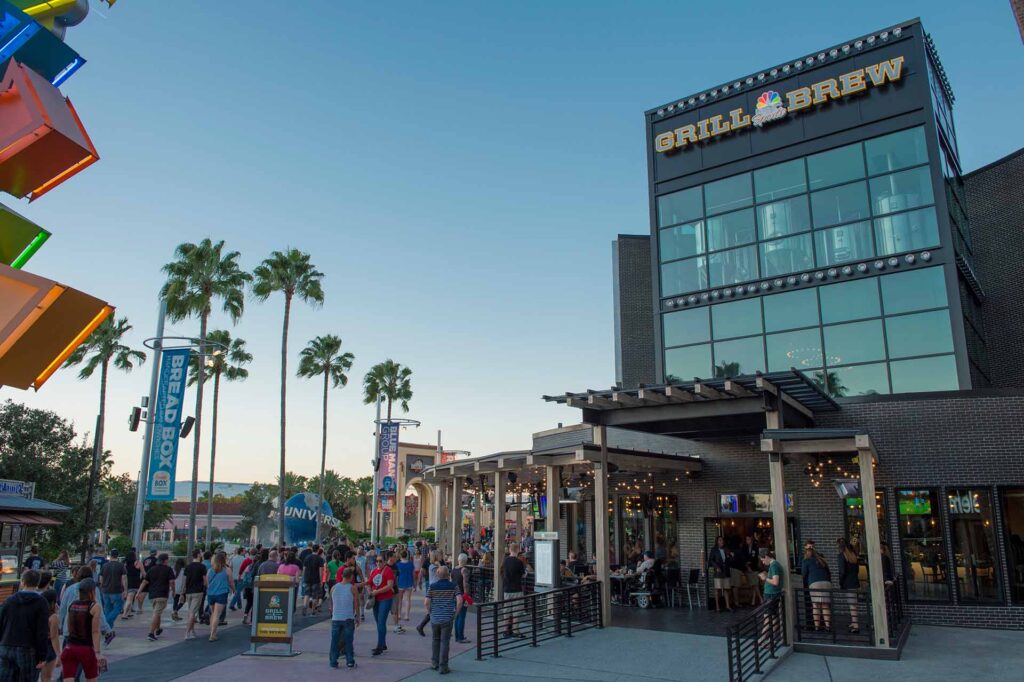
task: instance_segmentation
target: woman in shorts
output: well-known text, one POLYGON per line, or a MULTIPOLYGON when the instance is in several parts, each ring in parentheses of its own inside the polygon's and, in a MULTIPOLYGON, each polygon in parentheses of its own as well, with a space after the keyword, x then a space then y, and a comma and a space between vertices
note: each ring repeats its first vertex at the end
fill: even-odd
POLYGON ((67 614, 65 644, 60 655, 63 681, 71 681, 76 680, 80 667, 87 682, 96 682, 101 666, 106 668, 106 660, 101 651, 100 621, 103 617, 99 606, 95 600, 96 582, 90 577, 80 581, 78 585, 78 599, 70 604, 67 614))
POLYGON ((229 594, 235 590, 234 582, 227 567, 227 558, 225 552, 219 551, 213 556, 211 570, 208 576, 207 597, 211 612, 209 642, 217 641, 217 630, 220 623, 221 614, 225 612, 227 608, 229 594))

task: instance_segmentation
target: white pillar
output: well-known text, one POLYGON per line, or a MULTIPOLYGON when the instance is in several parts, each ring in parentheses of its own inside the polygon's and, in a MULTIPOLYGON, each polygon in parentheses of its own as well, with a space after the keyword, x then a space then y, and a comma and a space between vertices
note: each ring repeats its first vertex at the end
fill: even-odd
POLYGON ((608 525, 603 515, 607 509, 609 492, 608 487, 607 434, 605 425, 594 427, 594 443, 600 446, 599 460, 593 463, 594 475, 595 508, 602 510, 602 514, 595 513, 595 519, 600 519, 605 522, 595 523, 595 538, 597 575, 601 583, 602 624, 606 627, 611 626, 611 599, 609 553, 609 538, 608 525))
POLYGON ((561 467, 549 465, 545 467, 546 477, 546 495, 547 499, 545 513, 545 531, 552 532, 558 532, 558 501, 561 471, 561 467))
POLYGON ((458 476, 454 476, 450 487, 451 499, 449 507, 449 514, 450 522, 449 535, 451 544, 449 554, 452 558, 454 566, 461 546, 461 534, 462 526, 461 522, 462 514, 461 502, 462 496, 462 478, 458 476))
POLYGON ((494 600, 501 600, 503 596, 502 566, 505 556, 506 545, 505 538, 504 510, 506 485, 505 480, 506 472, 499 470, 494 473, 495 486, 494 509, 494 551, 493 555, 494 575, 493 583, 494 587, 494 600))
POLYGON ((432 517, 428 525, 434 528, 436 542, 441 540, 442 498, 441 492, 443 488, 443 483, 436 483, 431 485, 431 489, 433 497, 432 503, 433 509, 432 517))
POLYGON ((868 561, 869 584, 874 628, 874 646, 886 648, 890 646, 886 607, 884 578, 881 559, 880 536, 876 508, 876 496, 873 466, 874 457, 869 436, 859 435, 855 437, 858 453, 864 516, 864 536, 868 561))

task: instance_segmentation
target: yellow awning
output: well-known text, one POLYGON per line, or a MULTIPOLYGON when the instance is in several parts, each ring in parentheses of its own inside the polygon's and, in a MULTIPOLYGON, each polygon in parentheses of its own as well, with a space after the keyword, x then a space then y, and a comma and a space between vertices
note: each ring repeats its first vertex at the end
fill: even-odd
POLYGON ((39 389, 70 355, 114 309, 103 301, 84 293, 51 280, 0 264, 0 386, 11 386, 22 389, 32 388, 39 389))

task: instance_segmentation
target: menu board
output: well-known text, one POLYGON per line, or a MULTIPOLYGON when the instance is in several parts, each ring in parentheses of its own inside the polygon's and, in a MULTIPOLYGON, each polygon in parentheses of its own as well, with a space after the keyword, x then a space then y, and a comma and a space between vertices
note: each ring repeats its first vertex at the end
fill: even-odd
POLYGON ((251 637, 251 642, 291 643, 291 616, 293 609, 293 591, 291 587, 291 576, 272 574, 259 576, 256 587, 256 599, 254 615, 254 624, 251 637))

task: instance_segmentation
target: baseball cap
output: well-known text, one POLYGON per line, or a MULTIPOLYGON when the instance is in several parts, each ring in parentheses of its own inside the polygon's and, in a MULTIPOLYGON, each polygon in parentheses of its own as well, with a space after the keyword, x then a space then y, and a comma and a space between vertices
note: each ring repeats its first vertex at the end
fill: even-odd
POLYGON ((111 558, 115 558, 119 556, 119 551, 115 548, 116 549, 111 549, 110 554, 111 558))

